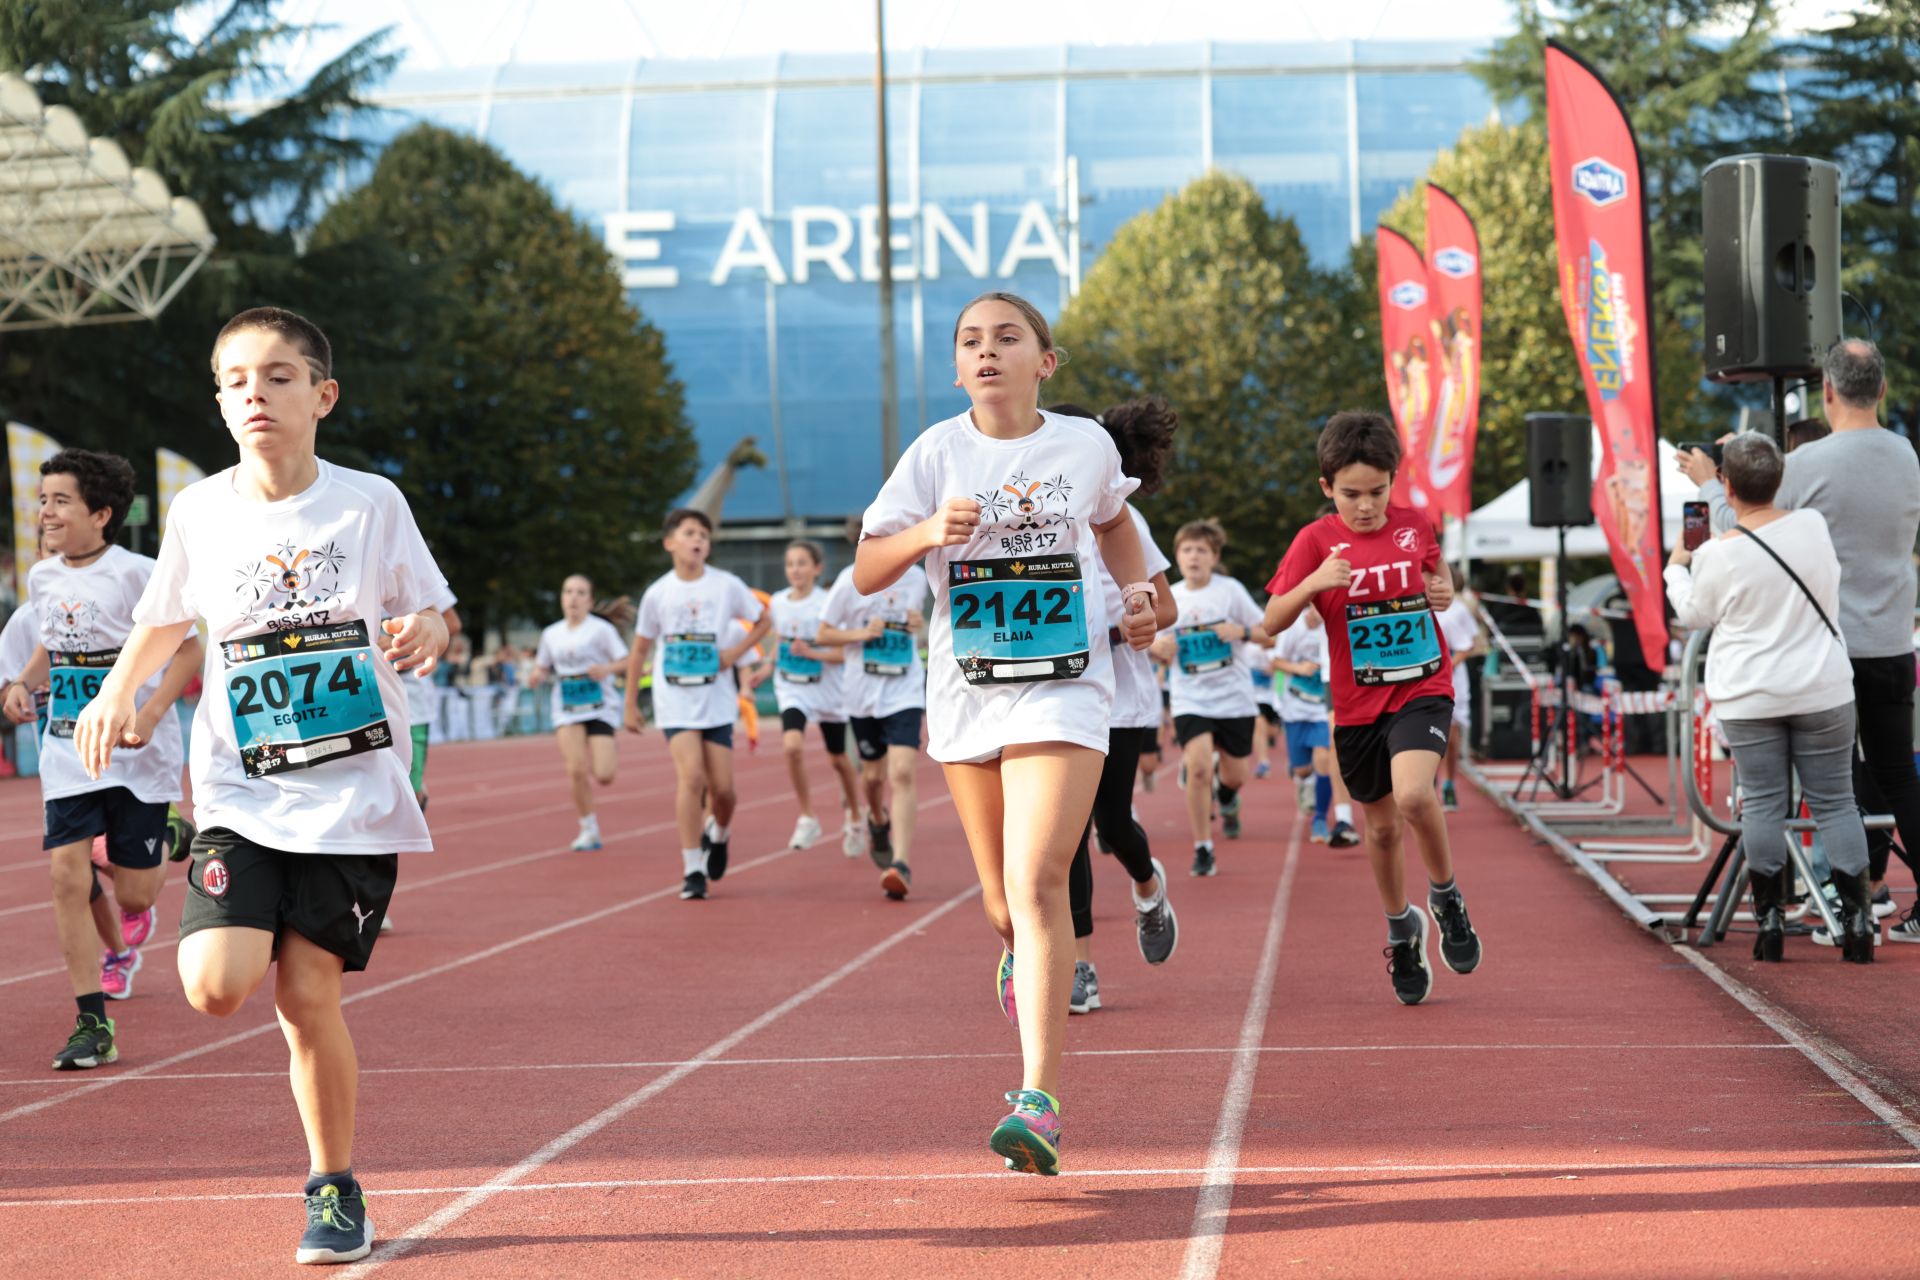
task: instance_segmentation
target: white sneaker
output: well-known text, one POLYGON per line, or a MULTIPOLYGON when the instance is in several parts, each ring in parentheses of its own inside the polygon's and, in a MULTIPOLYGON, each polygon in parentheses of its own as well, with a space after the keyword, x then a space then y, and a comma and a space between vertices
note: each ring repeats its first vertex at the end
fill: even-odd
POLYGON ((845 827, 843 831, 843 853, 848 858, 858 858, 868 854, 869 838, 866 821, 862 815, 847 815, 845 827))
POLYGON ((390 932, 394 929, 393 919, 390 912, 383 915, 378 931, 379 934, 385 934, 390 932))
POLYGON ((789 842, 789 847, 795 849, 808 849, 822 836, 822 826, 814 816, 803 815, 798 820, 789 842))
POLYGON ((574 841, 570 844, 570 849, 574 851, 590 851, 602 849, 603 845, 597 824, 591 826, 583 825, 574 841))

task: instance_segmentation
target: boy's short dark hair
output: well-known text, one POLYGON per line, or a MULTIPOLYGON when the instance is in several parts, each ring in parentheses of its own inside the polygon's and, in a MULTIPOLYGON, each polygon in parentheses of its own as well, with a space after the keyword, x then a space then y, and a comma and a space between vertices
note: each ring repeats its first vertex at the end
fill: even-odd
POLYGON ((1316 447, 1317 459, 1323 478, 1331 482, 1340 471, 1351 465, 1364 464, 1390 474, 1396 472, 1402 457, 1401 445, 1396 429, 1386 416, 1373 411, 1344 411, 1334 415, 1320 432, 1316 447))
POLYGON ((40 465, 40 476, 62 474, 74 476, 82 500, 91 512, 109 507, 111 514, 102 531, 103 539, 110 544, 116 540, 135 494, 135 477, 130 462, 117 455, 73 448, 61 450, 40 465))
POLYGON ((317 384, 332 377, 332 355, 330 342, 318 326, 294 312, 276 307, 267 306, 249 309, 234 316, 220 330, 214 342, 210 362, 216 381, 220 374, 218 355, 225 341, 233 334, 251 330, 263 330, 276 333, 301 350, 309 362, 313 382, 317 384))
POLYGON ((1176 549, 1185 542, 1194 541, 1202 542, 1209 546, 1217 557, 1222 554, 1227 541, 1226 533, 1219 523, 1209 518, 1186 523, 1177 530, 1174 544, 1176 549))
POLYGON ((672 536, 681 525, 690 520, 699 523, 710 535, 714 528, 712 520, 705 512, 697 508, 683 507, 670 511, 664 521, 663 529, 666 536, 672 536))

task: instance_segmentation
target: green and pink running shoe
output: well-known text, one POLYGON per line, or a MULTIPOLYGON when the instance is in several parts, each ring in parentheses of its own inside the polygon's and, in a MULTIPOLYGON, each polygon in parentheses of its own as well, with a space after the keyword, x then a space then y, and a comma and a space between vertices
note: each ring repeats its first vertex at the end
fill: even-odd
POLYGON ((1011 950, 1003 948, 1003 954, 997 966, 996 981, 996 992, 998 1003, 1005 1017, 1017 1030, 1019 1026, 1014 991, 1014 958, 1011 950))
POLYGON ((1043 1090, 1025 1089, 1007 1093, 1005 1099, 1014 1105, 1014 1110, 1000 1122, 990 1137, 991 1148, 1004 1158, 1008 1170, 1054 1177, 1059 1171, 1059 1148, 1062 1127, 1057 1101, 1043 1090))

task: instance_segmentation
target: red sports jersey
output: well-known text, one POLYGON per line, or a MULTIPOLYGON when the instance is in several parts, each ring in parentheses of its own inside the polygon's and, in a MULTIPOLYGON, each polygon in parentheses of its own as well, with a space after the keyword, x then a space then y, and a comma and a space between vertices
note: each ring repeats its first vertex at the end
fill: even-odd
POLYGON ((1429 521, 1409 508, 1392 506, 1381 529, 1363 534, 1354 532, 1337 513, 1327 515, 1300 531, 1267 588, 1271 595, 1284 595, 1312 575, 1338 545, 1353 568, 1347 588, 1320 592, 1311 598, 1325 625, 1329 648, 1334 719, 1339 726, 1368 725, 1420 696, 1452 697, 1450 655, 1426 597, 1423 573, 1437 568, 1441 554, 1429 521))

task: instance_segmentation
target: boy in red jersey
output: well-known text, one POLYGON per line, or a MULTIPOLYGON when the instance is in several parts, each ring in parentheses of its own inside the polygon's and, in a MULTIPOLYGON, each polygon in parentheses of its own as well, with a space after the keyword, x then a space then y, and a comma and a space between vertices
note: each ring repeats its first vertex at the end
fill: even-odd
POLYGON ((1300 531, 1269 584, 1263 630, 1279 635, 1310 605, 1321 615, 1328 638, 1337 759, 1342 778, 1365 812, 1367 853, 1389 926, 1388 966, 1396 996, 1406 1005, 1419 1004, 1431 990, 1427 918, 1405 895, 1402 849, 1403 823, 1415 833, 1430 882, 1428 904, 1439 927, 1442 959, 1455 974, 1473 972, 1482 951, 1455 881, 1444 815, 1433 784, 1448 743, 1453 708, 1450 658, 1435 615, 1452 601, 1451 588, 1429 520, 1412 510, 1390 505, 1389 497, 1402 453, 1393 424, 1377 413, 1345 412, 1331 418, 1316 446, 1323 490, 1336 509, 1300 531))

